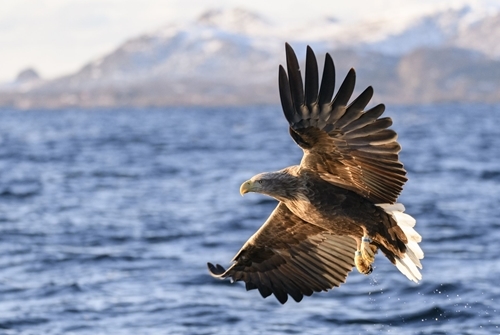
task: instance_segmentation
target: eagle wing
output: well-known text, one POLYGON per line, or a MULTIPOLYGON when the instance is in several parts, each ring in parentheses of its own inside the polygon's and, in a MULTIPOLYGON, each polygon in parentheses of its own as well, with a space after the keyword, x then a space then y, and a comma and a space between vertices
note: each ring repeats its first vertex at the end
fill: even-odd
POLYGON ((317 61, 311 47, 307 48, 306 62, 305 89, 304 88, 296 55, 290 45, 286 44, 286 53, 288 76, 283 66, 279 67, 279 87, 281 101, 284 113, 290 125, 289 131, 293 139, 305 151, 300 167, 315 171, 325 180, 355 192, 369 199, 375 203, 394 203, 399 195, 406 180, 406 172, 399 160, 398 154, 401 148, 397 141, 397 133, 387 128, 393 124, 389 117, 380 118, 385 108, 382 103, 368 110, 364 111, 374 92, 371 86, 366 89, 348 105, 355 86, 355 71, 351 68, 332 101, 335 83, 335 69, 331 56, 326 54, 321 86, 319 86, 317 61))
POLYGON ((214 277, 222 279, 229 278, 235 281, 245 281, 247 290, 257 289, 264 298, 272 294, 283 304, 287 301, 289 295, 297 302, 301 301, 304 295, 309 296, 314 292, 326 291, 345 282, 347 276, 354 266, 354 257, 356 249, 356 243, 354 239, 348 236, 334 235, 330 232, 322 228, 304 221, 292 213, 283 203, 279 204, 264 224, 244 245, 233 259, 233 264, 226 270, 221 266, 208 263, 209 270, 214 277))

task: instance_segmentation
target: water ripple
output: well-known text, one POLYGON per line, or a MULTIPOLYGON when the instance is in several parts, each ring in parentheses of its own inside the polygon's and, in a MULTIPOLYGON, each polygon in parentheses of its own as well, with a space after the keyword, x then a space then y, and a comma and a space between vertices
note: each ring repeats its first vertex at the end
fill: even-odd
POLYGON ((451 105, 394 107, 389 111, 403 147, 401 156, 410 177, 401 198, 409 213, 417 218, 417 229, 423 237, 422 247, 425 251, 423 282, 418 285, 409 282, 383 257, 377 256, 374 273, 368 277, 352 272, 347 283, 327 293, 315 294, 298 304, 292 301, 283 306, 273 298, 262 299, 257 291, 246 292, 242 284, 212 279, 207 273, 206 261, 228 263, 241 246, 261 225, 277 204, 274 200, 253 194, 240 198, 238 185, 255 174, 279 169, 299 162, 302 152, 288 136, 287 125, 278 107, 219 109, 214 108, 80 111, 76 110, 19 112, 3 110, 0 115, 0 334, 9 334, 269 334, 381 334, 499 334, 500 317, 498 311, 500 264, 495 252, 500 233, 499 178, 500 108, 492 105, 451 105))

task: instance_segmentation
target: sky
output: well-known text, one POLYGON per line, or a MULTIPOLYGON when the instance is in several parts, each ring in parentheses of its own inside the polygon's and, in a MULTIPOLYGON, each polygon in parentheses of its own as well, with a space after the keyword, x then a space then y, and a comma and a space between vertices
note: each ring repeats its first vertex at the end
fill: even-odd
POLYGON ((331 0, 219 0, 215 1, 193 0, 0 0, 0 82, 12 81, 21 70, 32 67, 44 78, 48 79, 74 72, 90 61, 108 53, 128 39, 171 23, 193 20, 207 9, 238 7, 256 11, 279 23, 293 22, 299 20, 311 20, 317 17, 332 16, 342 20, 358 20, 383 16, 395 16, 415 12, 425 12, 437 7, 457 7, 466 3, 474 5, 500 8, 500 0, 352 0, 347 1, 331 0))

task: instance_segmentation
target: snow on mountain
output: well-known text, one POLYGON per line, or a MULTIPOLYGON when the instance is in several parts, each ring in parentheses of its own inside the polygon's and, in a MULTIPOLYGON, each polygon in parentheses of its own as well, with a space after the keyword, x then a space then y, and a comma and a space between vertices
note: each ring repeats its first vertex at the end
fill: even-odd
POLYGON ((492 40, 486 40, 482 38, 489 35, 500 36, 500 18, 499 13, 492 17, 490 13, 479 8, 474 8, 470 6, 466 6, 458 9, 450 9, 419 17, 415 17, 408 20, 406 25, 400 25, 400 29, 380 35, 379 39, 361 43, 358 47, 385 53, 403 55, 423 47, 431 47, 435 48, 444 47, 459 47, 479 51, 491 57, 498 57, 497 53, 491 52, 492 40), (466 38, 470 36, 473 38, 466 38))
POLYGON ((403 55, 421 47, 436 47, 446 45, 451 38, 455 35, 463 15, 462 11, 450 10, 446 12, 423 17, 412 18, 406 22, 406 25, 401 25, 392 31, 386 31, 377 38, 370 41, 360 43, 357 48, 372 50, 388 54, 403 55))
POLYGON ((423 47, 455 46, 479 51, 493 57, 500 53, 500 48, 490 48, 493 44, 482 41, 478 36, 494 33, 492 39, 500 34, 500 25, 495 25, 500 19, 500 14, 482 21, 485 14, 468 7, 459 9, 452 9, 424 16, 400 17, 392 20, 382 19, 359 22, 344 22, 329 18, 290 27, 284 27, 277 25, 257 14, 240 9, 220 10, 210 10, 201 15, 196 21, 180 25, 170 25, 130 40, 126 42, 109 55, 90 63, 79 72, 74 80, 121 80, 125 82, 153 76, 167 76, 171 80, 181 78, 194 78, 204 74, 209 78, 221 79, 252 72, 257 81, 259 76, 276 68, 276 59, 283 60, 282 49, 284 41, 288 41, 297 46, 299 57, 304 55, 303 46, 310 44, 319 52, 338 49, 351 49, 393 55, 402 55, 423 47))
POLYGON ((216 28, 223 30, 251 36, 260 36, 268 34, 269 29, 273 27, 273 23, 264 17, 256 13, 239 8, 233 8, 228 10, 216 9, 208 10, 199 17, 196 22, 201 25, 216 28))
MULTIPOLYGON (((285 62, 283 48, 285 40, 293 45, 300 60, 305 57, 305 45, 311 45, 319 56, 330 51, 338 65, 340 77, 349 67, 356 66, 361 86, 380 82, 376 91, 387 101, 410 102, 420 98, 413 92, 425 90, 425 76, 415 72, 422 63, 440 74, 436 77, 451 87, 447 78, 461 77, 462 88, 477 89, 466 80, 481 80, 470 72, 462 72, 456 67, 447 67, 447 73, 441 70, 449 59, 457 61, 463 66, 473 65, 489 73, 495 73, 500 57, 500 12, 489 12, 479 8, 468 6, 461 8, 442 10, 424 14, 371 19, 360 22, 347 22, 331 17, 286 26, 280 25, 258 14, 241 9, 209 10, 192 22, 164 26, 157 30, 128 40, 109 54, 90 62, 76 73, 35 86, 32 91, 5 98, 0 96, 0 104, 15 104, 19 97, 27 107, 42 104, 57 106, 69 103, 86 106, 103 105, 234 104, 251 103, 277 103, 277 64, 285 62), (407 84, 402 76, 412 77, 411 84, 407 84)), ((438 87, 429 97, 429 101, 455 100, 460 98, 438 87)), ((494 99, 498 85, 488 80, 489 92, 476 92, 476 98, 487 93, 487 99, 494 99)))
POLYGON ((188 24, 178 25, 170 25, 148 34, 127 41, 110 54, 91 63, 84 67, 76 76, 83 80, 122 80, 127 81, 153 77, 163 77, 169 80, 199 77, 201 72, 212 78, 220 79, 254 71, 258 73, 276 65, 272 57, 283 46, 271 37, 272 42, 267 38, 251 38, 271 25, 255 14, 236 9, 229 12, 217 11, 210 11, 205 13, 196 21, 188 24))
POLYGON ((283 60, 282 51, 283 42, 288 41, 298 46, 299 57, 304 53, 300 50, 302 45, 310 44, 320 52, 331 50, 348 48, 360 51, 369 51, 392 55, 403 55, 422 47, 458 47, 479 51, 491 57, 500 57, 500 46, 496 42, 500 36, 500 12, 493 16, 486 12, 468 6, 457 9, 450 9, 421 16, 399 17, 390 19, 376 19, 359 22, 344 22, 331 18, 327 18, 299 25, 285 27, 277 25, 257 14, 242 9, 210 10, 201 15, 196 21, 180 25, 169 25, 158 30, 130 40, 119 47, 111 54, 89 64, 80 72, 82 76, 93 79, 108 77, 123 80, 152 75, 167 75, 172 79, 177 78, 198 77, 202 72, 219 78, 228 74, 253 72, 264 73, 276 66, 276 59, 283 60))
POLYGON ((477 19, 471 22, 465 27, 459 30, 454 39, 454 45, 465 49, 470 49, 478 51, 495 59, 500 59, 500 12, 493 12, 486 15, 480 19, 477 19))

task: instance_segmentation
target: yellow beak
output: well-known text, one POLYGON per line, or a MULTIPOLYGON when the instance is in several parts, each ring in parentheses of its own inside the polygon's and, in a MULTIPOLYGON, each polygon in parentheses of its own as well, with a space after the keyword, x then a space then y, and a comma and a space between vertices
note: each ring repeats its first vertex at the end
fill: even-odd
POLYGON ((240 188, 240 193, 242 196, 247 193, 251 191, 253 186, 253 182, 250 180, 248 180, 243 183, 240 188))

